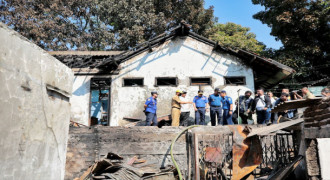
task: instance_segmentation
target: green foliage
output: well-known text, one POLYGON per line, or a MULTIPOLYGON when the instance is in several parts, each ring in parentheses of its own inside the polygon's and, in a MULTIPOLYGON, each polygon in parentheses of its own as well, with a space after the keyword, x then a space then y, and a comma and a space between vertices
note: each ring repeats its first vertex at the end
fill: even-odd
POLYGON ((262 43, 256 40, 256 36, 254 33, 250 32, 250 28, 246 27, 241 27, 243 26, 233 23, 227 23, 225 24, 217 24, 213 27, 207 31, 207 34, 210 39, 217 42, 222 45, 226 47, 238 48, 251 51, 256 53, 260 53, 265 49, 265 45, 262 43))
POLYGON ((181 20, 185 20, 192 25, 193 30, 198 33, 204 34, 206 29, 212 26, 215 20, 213 13, 213 7, 204 10, 204 0, 187 0, 183 1, 171 0, 88 0, 55 0, 51 1, 47 0, 0 0, 0 20, 32 41, 47 50, 66 50, 71 49, 88 50, 128 49, 177 25, 181 20))
POLYGON ((277 59, 283 63, 288 65, 298 70, 294 77, 300 82, 305 81, 314 80, 326 77, 330 75, 330 27, 330 5, 329 0, 284 0, 280 1, 268 0, 251 0, 255 4, 259 4, 265 7, 265 11, 261 11, 254 15, 254 19, 259 19, 261 22, 266 24, 272 29, 271 34, 281 40, 284 46, 283 48, 273 55, 273 58, 277 59))

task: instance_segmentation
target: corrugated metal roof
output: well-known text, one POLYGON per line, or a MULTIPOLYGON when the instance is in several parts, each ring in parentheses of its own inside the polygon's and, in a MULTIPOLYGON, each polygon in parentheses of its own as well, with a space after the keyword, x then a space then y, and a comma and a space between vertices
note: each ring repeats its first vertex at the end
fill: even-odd
POLYGON ((48 51, 48 53, 54 56, 86 56, 106 56, 117 55, 123 52, 124 51, 48 51))

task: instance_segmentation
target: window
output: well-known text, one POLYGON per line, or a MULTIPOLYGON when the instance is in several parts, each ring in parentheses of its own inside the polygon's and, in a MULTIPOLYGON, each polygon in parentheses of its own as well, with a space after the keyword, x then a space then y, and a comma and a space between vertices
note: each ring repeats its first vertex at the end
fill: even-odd
POLYGON ((246 77, 225 77, 225 85, 246 85, 245 78, 246 77))
POLYGON ((177 78, 175 77, 168 77, 164 78, 162 77, 160 78, 156 78, 156 81, 155 86, 177 86, 177 78))
POLYGON ((142 78, 126 78, 128 79, 124 79, 123 82, 123 86, 127 87, 131 87, 142 86, 144 85, 144 79, 142 78))
POLYGON ((211 78, 207 77, 196 78, 194 77, 195 78, 190 78, 190 84, 193 85, 211 85, 211 78))

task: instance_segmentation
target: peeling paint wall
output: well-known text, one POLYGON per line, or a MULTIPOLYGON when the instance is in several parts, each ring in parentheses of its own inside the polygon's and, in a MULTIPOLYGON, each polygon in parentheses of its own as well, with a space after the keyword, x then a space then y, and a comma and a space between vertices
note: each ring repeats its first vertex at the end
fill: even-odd
POLYGON ((66 147, 68 136, 70 107, 69 98, 72 89, 73 73, 70 69, 46 52, 0 22, 0 83, 2 87, 0 89, 0 120, 1 124, 0 129, 0 179, 10 180, 19 179, 31 180, 42 179, 49 179, 58 180, 64 178, 66 155, 66 147))
MULTIPOLYGON (((246 90, 254 90, 254 81, 252 69, 243 65, 237 57, 228 54, 224 54, 212 51, 213 47, 188 37, 177 37, 176 39, 166 42, 160 46, 153 49, 153 52, 145 52, 119 65, 121 69, 119 75, 112 76, 111 93, 111 112, 110 125, 114 126, 121 125, 123 117, 129 117, 146 118, 143 112, 143 105, 145 101, 150 95, 151 90, 159 92, 157 114, 160 116, 170 114, 171 104, 170 106, 172 96, 174 96, 176 88, 188 91, 187 97, 192 100, 199 88, 198 86, 190 86, 190 77, 212 77, 212 85, 202 87, 206 96, 212 94, 215 87, 219 87, 226 90, 228 95, 235 100, 237 97, 237 90, 241 89, 240 94, 243 95, 246 90), (155 77, 178 77, 178 87, 163 86, 155 87, 155 77), (242 76, 246 77, 246 86, 224 86, 224 76, 242 76), (134 77, 144 77, 144 87, 123 87, 123 78, 131 78, 134 77)), ((190 116, 194 117, 193 107, 190 116)), ((209 112, 206 117, 209 118, 209 112)))

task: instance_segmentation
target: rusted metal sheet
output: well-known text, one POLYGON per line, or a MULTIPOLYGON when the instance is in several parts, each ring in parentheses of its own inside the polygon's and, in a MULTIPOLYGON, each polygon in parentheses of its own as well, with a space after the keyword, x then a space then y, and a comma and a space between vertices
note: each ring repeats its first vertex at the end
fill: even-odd
POLYGON ((222 156, 221 149, 218 147, 206 147, 205 154, 205 161, 208 162, 221 163, 222 161, 222 156))
POLYGON ((229 126, 229 127, 233 132, 233 171, 232 180, 239 180, 251 173, 262 161, 262 148, 261 143, 258 136, 257 138, 257 136, 246 138, 250 131, 250 128, 247 126, 229 126))
POLYGON ((123 180, 142 179, 146 178, 152 180, 175 179, 173 173, 175 169, 171 166, 166 167, 162 169, 159 168, 157 162, 147 163, 146 160, 139 160, 136 156, 126 161, 126 163, 123 162, 124 158, 114 153, 108 153, 105 158, 93 164, 78 180, 97 179, 118 179, 123 180))
MULTIPOLYGON (((234 126, 210 127, 196 128, 191 130, 193 139, 193 144, 192 148, 194 156, 194 159, 191 165, 195 166, 193 172, 193 178, 187 178, 196 180, 213 179, 221 180, 228 179, 252 179, 269 175, 273 168, 274 163, 280 161, 279 167, 283 167, 292 162, 292 161, 297 155, 297 146, 293 143, 292 134, 288 133, 284 134, 274 134, 262 136, 254 135, 249 138, 249 134, 254 126, 232 125, 234 126)), ((266 128, 266 126, 262 126, 262 128, 266 128)))
POLYGON ((318 102, 323 98, 321 97, 314 97, 316 98, 308 99, 297 100, 287 101, 282 103, 274 107, 274 109, 270 112, 282 112, 286 110, 293 109, 301 108, 309 106, 314 104, 318 102))

